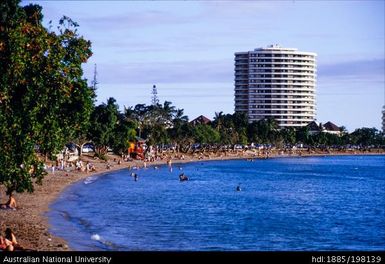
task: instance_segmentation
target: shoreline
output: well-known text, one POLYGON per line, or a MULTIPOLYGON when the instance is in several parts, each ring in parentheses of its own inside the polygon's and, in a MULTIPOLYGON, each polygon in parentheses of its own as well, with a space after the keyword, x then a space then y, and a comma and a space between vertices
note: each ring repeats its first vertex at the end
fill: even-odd
MULTIPOLYGON (((47 214, 50 210, 50 206, 59 196, 65 189, 78 182, 92 176, 101 176, 102 174, 123 169, 128 169, 129 166, 138 166, 143 167, 143 161, 138 160, 123 162, 120 165, 111 160, 119 156, 110 155, 109 163, 113 165, 110 170, 106 168, 106 162, 94 159, 86 155, 81 157, 83 161, 91 161, 96 166, 96 171, 90 173, 74 171, 55 171, 55 173, 50 172, 43 178, 43 185, 35 185, 35 193, 16 193, 15 197, 20 208, 17 210, 0 210, 0 230, 2 236, 6 227, 10 227, 14 232, 20 245, 27 249, 38 251, 70 251, 72 250, 64 239, 56 236, 50 233, 50 227, 47 214)), ((223 156, 211 156, 203 153, 201 156, 191 155, 186 155, 185 159, 178 159, 172 158, 172 165, 196 162, 244 159, 265 159, 265 156, 258 156, 253 152, 236 152, 223 156)), ((362 152, 357 151, 353 152, 311 153, 296 152, 283 154, 272 152, 268 155, 268 158, 293 158, 333 156, 350 156, 385 155, 385 151, 377 152, 362 152)), ((147 162, 147 167, 160 165, 167 166, 167 161, 165 159, 157 161, 151 163, 147 162)), ((6 199, 3 185, 0 189, 0 197, 2 201, 6 199)), ((168 154, 172 156, 176 154, 168 154)))

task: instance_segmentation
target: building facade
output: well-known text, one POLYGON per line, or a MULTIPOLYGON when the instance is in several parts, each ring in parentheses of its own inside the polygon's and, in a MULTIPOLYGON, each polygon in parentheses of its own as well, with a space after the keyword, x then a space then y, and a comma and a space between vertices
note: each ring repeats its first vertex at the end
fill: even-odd
POLYGON ((292 48, 284 48, 277 45, 271 45, 266 48, 259 48, 252 51, 235 53, 235 112, 243 112, 247 113, 249 122, 256 121, 267 118, 274 118, 277 122, 280 128, 289 127, 300 127, 305 126, 315 119, 316 111, 316 100, 315 96, 316 88, 316 54, 311 52, 302 52, 292 48))

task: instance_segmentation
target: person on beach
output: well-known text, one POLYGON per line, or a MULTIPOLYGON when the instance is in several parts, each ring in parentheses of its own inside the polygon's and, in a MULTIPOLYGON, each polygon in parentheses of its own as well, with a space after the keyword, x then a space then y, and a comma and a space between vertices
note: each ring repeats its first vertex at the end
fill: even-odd
POLYGON ((18 243, 16 239, 16 237, 10 228, 6 228, 5 233, 5 237, 0 236, 0 249, 2 249, 5 251, 14 251, 15 249, 18 250, 18 249, 20 250, 24 249, 18 243))
POLYGON ((96 169, 94 165, 92 163, 88 162, 87 161, 86 167, 86 171, 87 173, 90 172, 96 171, 96 169))
POLYGON ((5 204, 1 204, 0 207, 2 209, 11 209, 16 210, 17 204, 15 199, 12 194, 13 193, 11 193, 8 200, 5 204))
POLYGON ((91 169, 90 166, 90 164, 87 160, 86 167, 86 172, 89 173, 91 169))
POLYGON ((6 228, 5 233, 5 239, 10 240, 13 245, 17 245, 18 244, 16 238, 16 237, 12 231, 11 228, 6 228))
POLYGON ((11 242, 5 238, 1 236, 0 237, 0 249, 4 251, 13 251, 14 249, 14 247, 13 247, 11 242))

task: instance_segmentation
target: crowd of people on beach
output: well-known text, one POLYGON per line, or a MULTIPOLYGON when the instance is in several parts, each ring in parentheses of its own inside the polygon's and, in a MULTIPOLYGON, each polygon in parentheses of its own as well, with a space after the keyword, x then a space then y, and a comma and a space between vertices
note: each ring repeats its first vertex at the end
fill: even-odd
MULTIPOLYGON (((55 171, 64 171, 69 172, 73 170, 81 172, 96 172, 96 165, 88 161, 87 161, 85 165, 81 159, 77 159, 76 161, 72 162, 67 162, 62 159, 55 161, 50 164, 44 164, 44 169, 48 172, 52 172, 50 173, 55 174, 55 171)), ((111 167, 109 163, 107 163, 107 169, 111 169, 109 168, 111 167)))

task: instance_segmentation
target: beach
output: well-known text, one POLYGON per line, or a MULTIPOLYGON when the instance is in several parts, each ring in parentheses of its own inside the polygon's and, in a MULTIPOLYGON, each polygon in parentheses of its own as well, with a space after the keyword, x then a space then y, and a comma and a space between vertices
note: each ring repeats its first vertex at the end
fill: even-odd
MULTIPOLYGON (((109 171, 122 169, 134 166, 143 166, 143 161, 129 161, 118 164, 119 157, 114 155, 109 155, 109 164, 111 164, 111 168, 107 170, 106 161, 94 160, 91 156, 85 155, 81 158, 85 162, 90 161, 95 165, 96 171, 87 173, 88 172, 70 171, 71 172, 62 171, 48 172, 43 181, 43 185, 36 185, 34 193, 15 194, 19 209, 17 210, 0 210, 1 235, 3 235, 5 228, 10 227, 14 232, 20 245, 27 249, 39 251, 67 251, 71 250, 67 242, 63 239, 50 234, 48 220, 46 214, 49 210, 49 206, 60 194, 63 190, 72 184, 93 175, 104 173, 109 171)), ((185 155, 184 159, 178 159, 178 154, 168 154, 172 159, 172 164, 206 160, 214 160, 248 158, 266 158, 265 153, 258 155, 254 152, 250 151, 239 151, 222 154, 205 153, 192 155, 185 155)), ((273 151, 268 154, 269 157, 284 157, 330 155, 372 155, 385 154, 383 151, 376 150, 371 152, 362 152, 358 151, 350 152, 324 152, 320 151, 310 152, 291 152, 273 151)), ((146 165, 158 165, 167 166, 167 157, 161 160, 149 163, 146 165)), ((2 185, 1 192, 1 199, 4 203, 7 198, 2 185)))
MULTIPOLYGON (((81 159, 85 161, 90 160, 95 166, 97 171, 86 173, 87 172, 71 171, 69 172, 56 170, 54 173, 50 172, 44 177, 42 185, 35 185, 35 189, 34 193, 15 193, 14 195, 17 201, 19 209, 15 210, 0 210, 1 228, 2 234, 6 227, 10 227, 14 232, 20 245, 27 249, 41 251, 64 251, 69 250, 66 241, 60 238, 53 236, 49 233, 49 225, 47 217, 45 215, 48 211, 50 205, 66 187, 82 179, 111 170, 121 169, 135 163, 133 162, 125 162, 120 165, 115 164, 108 170, 104 161, 100 161, 94 160, 86 156, 81 159)), ((5 188, 1 188, 1 199, 6 202, 5 188)))

